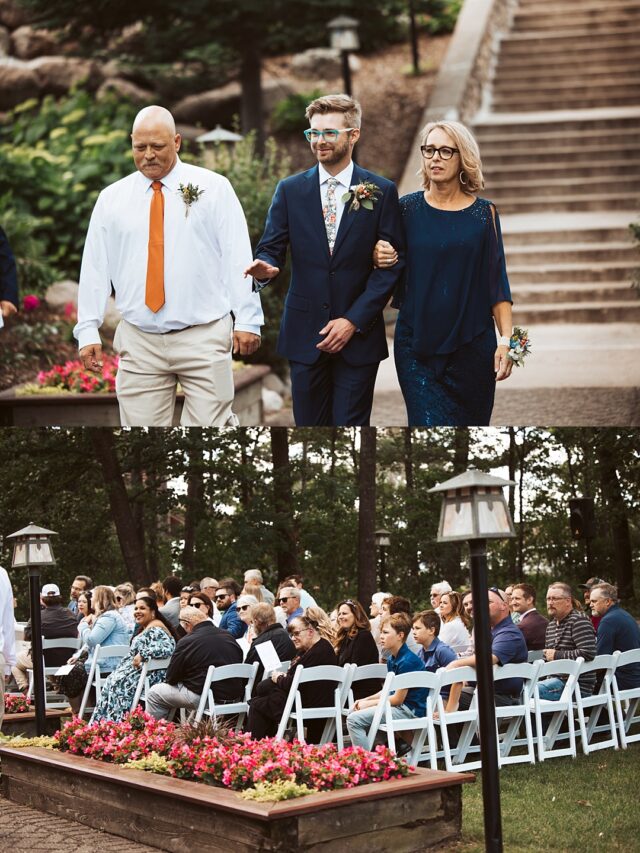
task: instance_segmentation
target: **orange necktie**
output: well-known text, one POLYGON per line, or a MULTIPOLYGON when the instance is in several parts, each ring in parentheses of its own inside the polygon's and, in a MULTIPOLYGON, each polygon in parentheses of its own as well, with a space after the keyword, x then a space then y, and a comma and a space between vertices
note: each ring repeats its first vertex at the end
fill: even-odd
POLYGON ((162 191, 162 183, 158 181, 153 181, 152 186, 154 192, 150 207, 148 261, 146 282, 145 303, 153 312, 157 312, 164 304, 165 300, 164 287, 164 199, 162 191))

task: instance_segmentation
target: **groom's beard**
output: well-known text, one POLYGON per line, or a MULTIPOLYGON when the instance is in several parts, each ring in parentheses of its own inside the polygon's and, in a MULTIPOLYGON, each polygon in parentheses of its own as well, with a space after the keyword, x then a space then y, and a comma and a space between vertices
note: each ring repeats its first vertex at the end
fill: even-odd
POLYGON ((349 154, 349 141, 343 133, 344 141, 340 139, 332 146, 321 149, 319 144, 316 144, 314 153, 318 161, 324 165, 332 165, 339 162, 349 154))

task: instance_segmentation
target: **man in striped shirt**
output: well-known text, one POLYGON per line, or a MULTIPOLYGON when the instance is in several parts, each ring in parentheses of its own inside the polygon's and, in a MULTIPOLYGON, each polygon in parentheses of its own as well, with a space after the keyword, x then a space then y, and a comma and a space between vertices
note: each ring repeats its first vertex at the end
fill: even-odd
MULTIPOLYGON (((592 661, 596 654, 596 643, 595 634, 591 620, 580 611, 574 608, 572 590, 568 584, 557 582, 549 586, 546 599, 547 607, 550 619, 546 630, 543 654, 546 661, 563 659, 574 660, 581 656, 586 661, 592 661)), ((539 682, 539 694, 541 699, 558 700, 564 688, 565 679, 558 677, 552 677, 539 682)), ((580 689, 583 696, 591 695, 595 684, 595 672, 579 678, 580 689)))

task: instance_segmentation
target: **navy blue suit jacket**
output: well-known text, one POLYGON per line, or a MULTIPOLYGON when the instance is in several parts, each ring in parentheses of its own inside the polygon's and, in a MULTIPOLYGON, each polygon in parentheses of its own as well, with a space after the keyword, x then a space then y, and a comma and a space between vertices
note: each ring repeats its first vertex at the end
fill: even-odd
POLYGON ((308 171, 288 177, 278 184, 268 214, 263 235, 256 250, 255 257, 282 269, 285 263, 287 247, 291 249, 292 271, 290 285, 285 301, 277 348, 279 353, 290 360, 308 364, 314 364, 322 353, 316 346, 324 338, 319 333, 329 320, 343 317, 351 321, 358 330, 340 353, 347 363, 356 366, 376 363, 387 357, 388 353, 382 312, 404 268, 404 239, 396 187, 393 183, 354 164, 352 185, 367 181, 375 183, 382 192, 371 211, 362 207, 350 213, 348 202, 343 211, 333 253, 329 252, 323 215, 317 165, 308 171), (391 269, 374 269, 372 259, 373 248, 379 239, 388 240, 399 252, 399 262, 391 269))
POLYGON ((0 227, 0 300, 12 302, 17 308, 19 304, 18 297, 17 275, 15 259, 12 251, 4 231, 0 227))

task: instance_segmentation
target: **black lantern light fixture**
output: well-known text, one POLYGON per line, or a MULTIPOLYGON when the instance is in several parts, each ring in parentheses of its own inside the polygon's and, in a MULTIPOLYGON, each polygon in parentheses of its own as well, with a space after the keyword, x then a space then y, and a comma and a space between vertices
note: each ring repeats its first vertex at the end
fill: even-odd
POLYGON ((352 96, 352 84, 349 57, 350 53, 359 50, 360 46, 358 31, 359 22, 355 19, 347 16, 339 16, 328 22, 327 26, 329 30, 331 48, 340 52, 342 64, 344 91, 347 95, 352 96))
POLYGON ((510 538, 516 536, 508 505, 503 494, 503 487, 515 485, 514 481, 501 479, 470 468, 462 474, 433 487, 429 492, 441 492, 443 497, 438 534, 438 542, 458 542, 464 540, 469 542, 476 661, 480 743, 481 753, 485 840, 486 851, 497 853, 503 850, 501 822, 498 754, 492 664, 490 623, 489 619, 486 539, 510 538))
POLYGON ((17 569, 26 568, 29 573, 30 613, 32 645, 32 656, 36 721, 36 730, 38 735, 45 735, 46 717, 45 686, 44 676, 40 600, 41 568, 55 565, 50 537, 57 534, 53 531, 32 524, 8 536, 14 543, 12 562, 12 568, 17 569))
POLYGON ((386 553, 391 544, 390 535, 389 531, 383 529, 379 529, 374 532, 375 543, 380 555, 380 568, 379 589, 384 590, 386 587, 386 553))

